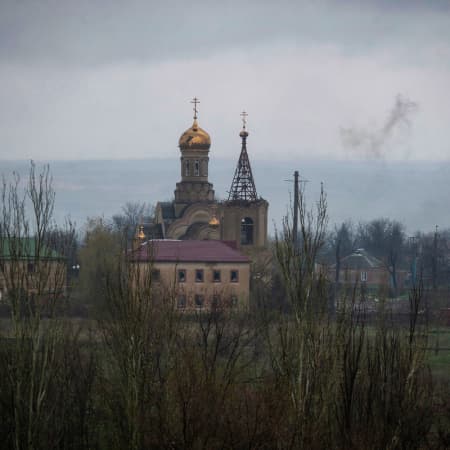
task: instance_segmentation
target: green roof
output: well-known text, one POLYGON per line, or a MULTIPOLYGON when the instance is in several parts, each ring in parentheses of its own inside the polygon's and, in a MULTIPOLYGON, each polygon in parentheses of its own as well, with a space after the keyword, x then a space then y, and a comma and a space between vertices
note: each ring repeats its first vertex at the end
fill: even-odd
MULTIPOLYGON (((36 259, 38 246, 36 238, 0 238, 0 259, 7 259, 16 258, 23 259, 36 259)), ((61 259, 64 257, 54 250, 49 248, 43 244, 41 244, 39 254, 40 259, 61 259)))

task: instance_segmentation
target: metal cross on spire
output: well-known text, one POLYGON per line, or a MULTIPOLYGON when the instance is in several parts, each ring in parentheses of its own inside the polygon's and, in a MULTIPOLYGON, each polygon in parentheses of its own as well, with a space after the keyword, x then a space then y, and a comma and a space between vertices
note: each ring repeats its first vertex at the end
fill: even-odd
POLYGON ((247 121, 246 119, 248 115, 248 113, 244 111, 239 115, 241 115, 243 124, 243 128, 245 131, 246 127, 247 121))
POLYGON ((198 114, 197 104, 201 103, 197 97, 194 97, 191 101, 190 103, 194 104, 194 109, 193 107, 194 113, 194 119, 197 119, 197 112, 198 114))

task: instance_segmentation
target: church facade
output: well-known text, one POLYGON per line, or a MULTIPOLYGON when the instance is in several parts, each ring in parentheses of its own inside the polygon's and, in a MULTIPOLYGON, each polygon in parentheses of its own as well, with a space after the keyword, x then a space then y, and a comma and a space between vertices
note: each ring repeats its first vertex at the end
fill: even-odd
POLYGON ((243 113, 243 128, 240 133, 241 141, 241 150, 229 193, 228 200, 216 202, 213 185, 208 178, 209 157, 211 142, 209 134, 198 125, 197 110, 197 99, 194 99, 194 120, 192 126, 185 131, 179 139, 180 159, 180 180, 176 185, 173 202, 157 202, 155 220, 164 239, 197 240, 206 239, 232 241, 242 250, 265 247, 267 243, 267 230, 268 202, 257 195, 256 189, 247 150, 247 141, 248 133, 246 129, 245 113, 243 113))

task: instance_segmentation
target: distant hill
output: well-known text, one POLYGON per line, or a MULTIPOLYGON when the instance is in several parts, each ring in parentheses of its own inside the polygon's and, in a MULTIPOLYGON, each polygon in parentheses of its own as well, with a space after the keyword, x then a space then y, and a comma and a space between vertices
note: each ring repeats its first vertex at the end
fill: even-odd
MULTIPOLYGON (((410 233, 418 230, 431 231, 437 223, 441 228, 450 227, 450 162, 425 162, 339 161, 305 160, 276 162, 258 161, 251 155, 253 172, 258 194, 270 201, 269 218, 271 231, 274 223, 280 226, 282 216, 286 213, 293 186, 292 180, 294 170, 299 170, 301 177, 307 180, 306 187, 307 196, 311 201, 317 198, 322 180, 328 197, 330 225, 350 218, 355 222, 381 217, 387 217, 399 220, 406 224, 410 233)), ((69 214, 81 227, 88 216, 102 215, 109 217, 120 211, 122 205, 129 201, 155 203, 159 200, 168 200, 172 198, 176 183, 180 178, 178 158, 149 160, 49 161, 56 192, 56 220, 61 221, 69 214)), ((217 198, 226 198, 234 173, 236 161, 211 159, 209 179, 213 183, 217 198)), ((0 173, 7 176, 14 170, 25 177, 30 163, 26 161, 1 161, 0 173)))

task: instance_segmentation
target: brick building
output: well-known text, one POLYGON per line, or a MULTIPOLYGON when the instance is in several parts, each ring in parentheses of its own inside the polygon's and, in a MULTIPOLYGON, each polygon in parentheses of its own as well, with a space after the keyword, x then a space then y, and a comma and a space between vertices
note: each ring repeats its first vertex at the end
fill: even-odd
POLYGON ((183 310, 208 309, 212 307, 235 307, 241 309, 247 309, 249 305, 250 261, 248 257, 242 254, 235 248, 234 243, 215 240, 151 240, 142 243, 132 251, 132 261, 138 264, 142 271, 149 270, 149 264, 152 272, 152 280, 154 288, 170 291, 174 290, 178 309, 183 310))
POLYGON ((65 293, 67 273, 66 266, 66 260, 55 251, 42 244, 38 245, 36 239, 32 238, 9 238, 0 237, 0 302, 5 301, 9 291, 18 290, 28 295, 40 297, 44 299, 50 295, 54 295, 61 296, 65 293))
MULTIPOLYGON (((392 287, 392 280, 387 265, 379 259, 373 256, 363 249, 357 249, 353 253, 341 259, 339 275, 339 283, 346 283, 353 284, 357 283, 365 286, 369 289, 377 289, 380 287, 392 287)), ((404 270, 397 270, 397 279, 398 287, 403 287, 408 276, 408 271, 404 270)), ((336 272, 336 265, 332 265, 329 270, 329 279, 334 281, 336 272)))

